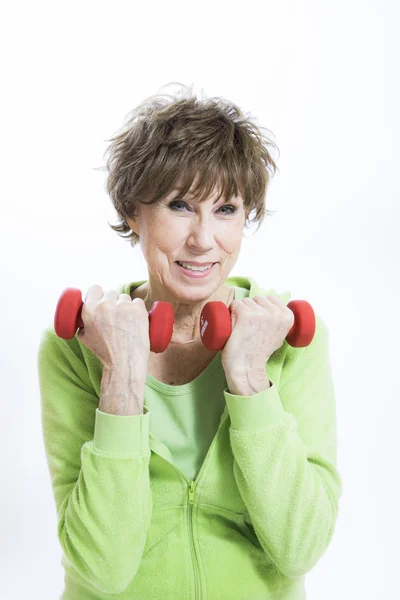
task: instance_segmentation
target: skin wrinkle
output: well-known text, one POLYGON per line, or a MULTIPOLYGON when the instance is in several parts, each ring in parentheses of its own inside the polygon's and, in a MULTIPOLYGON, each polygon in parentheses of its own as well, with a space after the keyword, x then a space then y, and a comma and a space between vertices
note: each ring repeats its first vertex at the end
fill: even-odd
POLYGON ((140 236, 140 243, 148 268, 150 280, 135 290, 135 297, 143 298, 148 312, 155 301, 165 301, 171 303, 174 313, 174 331, 171 343, 183 343, 197 339, 200 335, 200 315, 205 304, 210 301, 228 302, 233 289, 224 284, 236 262, 240 252, 245 222, 247 215, 240 195, 226 202, 238 209, 232 214, 230 209, 224 210, 225 203, 222 197, 214 206, 217 191, 202 203, 191 201, 186 197, 178 200, 186 203, 169 207, 172 201, 178 202, 175 189, 169 195, 154 204, 147 205, 139 204, 137 210, 137 218, 126 218, 131 229, 140 236), (214 271, 208 278, 201 280, 190 279, 181 275, 175 261, 182 259, 203 262, 219 262, 213 267, 214 271))

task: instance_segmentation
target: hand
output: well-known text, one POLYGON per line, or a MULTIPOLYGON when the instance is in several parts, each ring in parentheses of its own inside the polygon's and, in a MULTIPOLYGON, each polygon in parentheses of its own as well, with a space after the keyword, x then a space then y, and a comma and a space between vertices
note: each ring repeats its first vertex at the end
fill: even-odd
POLYGON ((82 309, 81 316, 84 323, 84 328, 80 329, 77 336, 80 342, 86 346, 99 358, 104 368, 110 371, 119 371, 128 369, 131 376, 140 381, 146 378, 148 361, 150 350, 149 327, 149 318, 144 301, 139 298, 132 299, 128 294, 119 294, 114 290, 109 290, 104 293, 101 287, 97 285, 93 285, 88 289, 82 309))
POLYGON ((232 322, 232 332, 221 353, 221 361, 228 381, 244 379, 249 376, 266 377, 266 364, 272 354, 281 347, 294 323, 294 313, 275 295, 264 296, 258 295, 252 299, 248 298, 233 301, 230 306, 232 322))

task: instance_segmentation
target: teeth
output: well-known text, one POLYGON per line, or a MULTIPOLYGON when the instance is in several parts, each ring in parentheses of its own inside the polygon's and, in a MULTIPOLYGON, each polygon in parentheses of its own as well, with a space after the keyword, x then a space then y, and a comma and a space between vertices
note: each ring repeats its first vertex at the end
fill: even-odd
POLYGON ((178 261, 178 264, 182 266, 187 269, 195 271, 204 271, 209 269, 212 265, 207 266, 209 267, 197 267, 185 264, 178 261))

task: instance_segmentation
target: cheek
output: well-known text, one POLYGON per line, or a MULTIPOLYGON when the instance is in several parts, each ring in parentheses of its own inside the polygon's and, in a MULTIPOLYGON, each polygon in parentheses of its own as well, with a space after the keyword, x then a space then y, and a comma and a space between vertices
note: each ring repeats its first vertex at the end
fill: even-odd
POLYGON ((169 254, 175 251, 177 247, 182 247, 185 243, 187 239, 189 230, 183 225, 182 220, 167 218, 161 221, 153 223, 150 240, 155 252, 169 254))
MULTIPOLYGON (((147 233, 149 245, 154 249, 156 248, 163 249, 173 246, 172 240, 176 240, 179 230, 177 226, 174 226, 174 223, 167 219, 155 218, 149 225, 147 233)), ((179 235, 182 235, 181 230, 179 235)))
POLYGON ((242 242, 243 238, 243 228, 239 226, 237 227, 232 227, 224 232, 221 236, 221 240, 223 240, 225 247, 230 249, 231 252, 233 252, 239 248, 242 242))

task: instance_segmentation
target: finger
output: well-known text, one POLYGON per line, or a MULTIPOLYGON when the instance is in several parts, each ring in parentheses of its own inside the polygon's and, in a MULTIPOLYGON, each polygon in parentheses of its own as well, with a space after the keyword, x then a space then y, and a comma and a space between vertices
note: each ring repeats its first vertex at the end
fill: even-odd
POLYGON ((254 299, 248 298, 244 298, 240 300, 237 300, 233 301, 238 303, 233 307, 238 311, 242 311, 245 306, 252 307, 253 309, 257 308, 257 303, 252 300, 254 299))
POLYGON ((267 297, 271 303, 278 307, 279 308, 284 312, 287 319, 288 323, 293 325, 294 323, 294 314, 280 298, 274 295, 272 295, 267 297))
POLYGON ((118 300, 117 304, 125 302, 125 303, 130 302, 132 302, 131 296, 129 294, 123 293, 124 294, 120 294, 118 300))
POLYGON ((92 302, 97 302, 103 295, 103 290, 101 286, 97 285, 93 285, 88 288, 85 298, 85 303, 92 302))
POLYGON ((248 300, 248 303, 250 307, 250 302, 253 308, 257 308, 264 309, 270 307, 270 304, 266 298, 262 296, 258 295, 251 298, 247 298, 244 300, 248 300))
POLYGON ((267 306, 269 305, 269 303, 268 299, 264 296, 260 295, 257 295, 253 297, 254 302, 260 304, 258 305, 267 306))
POLYGON ((278 296, 274 295, 270 295, 266 297, 269 301, 277 306, 282 307, 286 307, 286 305, 278 296))
POLYGON ((236 310, 242 306, 242 304, 243 300, 234 299, 231 303, 230 308, 236 310))
POLYGON ((115 301, 118 297, 119 295, 117 291, 113 289, 109 289, 105 291, 101 300, 107 301, 109 300, 113 300, 115 301))

